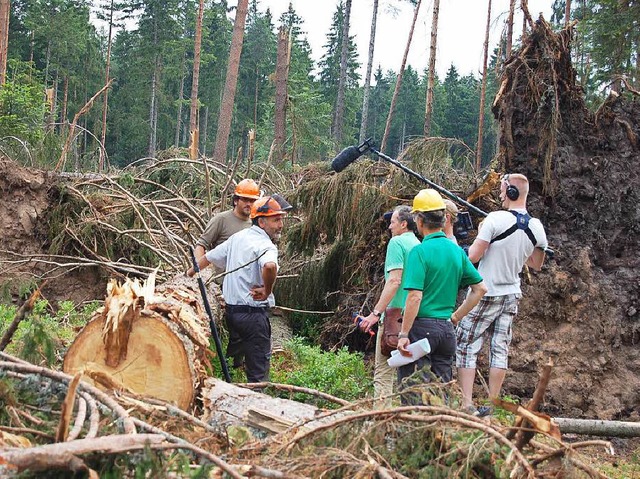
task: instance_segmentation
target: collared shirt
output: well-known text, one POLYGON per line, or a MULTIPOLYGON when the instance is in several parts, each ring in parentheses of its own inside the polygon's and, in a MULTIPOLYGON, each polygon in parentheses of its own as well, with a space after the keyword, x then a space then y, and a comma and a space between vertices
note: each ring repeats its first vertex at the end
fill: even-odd
POLYGON ((413 248, 409 254, 408 262, 404 284, 406 290, 422 290, 423 294, 417 317, 431 318, 448 320, 455 309, 455 304, 459 288, 479 283, 483 280, 462 249, 446 237, 441 231, 425 236, 421 244, 413 248))
POLYGON ((251 288, 264 286, 262 275, 262 269, 266 263, 275 263, 278 268, 278 250, 266 232, 258 226, 254 225, 231 236, 228 240, 206 253, 206 257, 209 262, 229 272, 223 279, 223 295, 227 304, 234 305, 245 305, 257 307, 275 306, 275 299, 273 293, 264 301, 255 301, 250 294, 251 288))

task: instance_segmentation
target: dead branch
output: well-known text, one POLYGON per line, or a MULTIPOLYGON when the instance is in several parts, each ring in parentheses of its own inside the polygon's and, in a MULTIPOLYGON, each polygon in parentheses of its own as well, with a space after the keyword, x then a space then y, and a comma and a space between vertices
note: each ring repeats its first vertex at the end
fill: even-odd
POLYGON ((66 441, 70 422, 75 402, 77 388, 79 382, 82 377, 82 373, 80 371, 70 380, 66 396, 61 407, 61 415, 55 439, 56 442, 62 442, 66 441))
MULTIPOLYGON (((26 318, 33 309, 37 300, 41 296, 40 288, 36 288, 36 289, 17 311, 13 320, 5 332, 0 340, 0 351, 3 351, 10 342, 21 321, 26 318)), ((47 282, 45 281, 43 285, 47 282)))
POLYGON ((73 428, 69 432, 66 439, 68 441, 74 440, 78 438, 82 429, 84 422, 86 418, 87 406, 87 401, 81 396, 77 398, 78 402, 78 408, 75 419, 73 428))
MULTIPOLYGON (((103 392, 87 383, 81 381, 78 385, 79 388, 94 396, 114 413, 120 420, 125 433, 130 434, 136 434, 135 426, 128 414, 122 407, 109 396, 103 392)), ((30 364, 23 364, 16 362, 0 361, 0 370, 7 370, 43 376, 53 380, 67 384, 72 380, 72 377, 66 374, 30 364)), ((10 356, 1 352, 2 356, 10 356)))
POLYGON ((343 406, 346 406, 352 404, 350 402, 317 390, 308 388, 285 384, 266 382, 262 382, 258 383, 238 383, 237 386, 252 389, 261 389, 267 387, 273 387, 274 389, 287 391, 293 393, 303 393, 318 397, 343 406))
POLYGON ((142 449, 149 445, 161 444, 165 438, 156 434, 126 434, 122 435, 114 435, 97 438, 85 439, 21 449, 0 449, 0 458, 17 468, 18 472, 27 471, 42 471, 52 469, 64 469, 72 471, 87 471, 88 467, 76 456, 89 453, 99 452, 103 454, 115 454, 142 449))
POLYGON ((26 434, 30 434, 52 440, 55 438, 51 435, 46 433, 39 430, 24 427, 20 427, 0 426, 0 431, 4 431, 13 433, 26 434))

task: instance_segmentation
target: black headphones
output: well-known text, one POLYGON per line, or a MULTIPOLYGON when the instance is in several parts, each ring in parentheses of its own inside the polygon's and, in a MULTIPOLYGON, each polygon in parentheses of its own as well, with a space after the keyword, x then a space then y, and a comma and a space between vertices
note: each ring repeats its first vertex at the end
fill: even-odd
POLYGON ((520 195, 519 189, 515 186, 510 184, 509 181, 509 174, 505 174, 502 179, 507 185, 506 191, 506 195, 509 200, 514 201, 518 199, 520 195))

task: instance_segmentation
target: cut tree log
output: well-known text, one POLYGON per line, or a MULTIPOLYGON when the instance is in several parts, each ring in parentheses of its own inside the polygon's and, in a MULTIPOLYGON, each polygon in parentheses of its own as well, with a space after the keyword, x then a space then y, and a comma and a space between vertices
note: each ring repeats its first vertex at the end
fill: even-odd
MULTIPOLYGON (((156 288, 154 273, 142 285, 136 280, 127 280, 123 285, 113 280, 109 282, 104 306, 96 311, 89 322, 78 335, 65 356, 63 370, 71 375, 82 371, 86 379, 105 389, 117 389, 157 398, 174 404, 183 409, 188 409, 199 390, 206 375, 205 366, 209 365, 208 350, 210 333, 208 319, 204 312, 195 279, 179 275, 156 288)), ((212 307, 214 315, 220 318, 221 308, 213 300, 212 307)))
POLYGON ((204 420, 210 424, 230 426, 251 426, 268 433, 279 433, 296 424, 314 419, 322 410, 314 406, 287 399, 276 398, 213 378, 208 378, 205 382, 202 392, 204 411, 204 420))
POLYGON ((601 420, 578 419, 568 418, 553 418, 553 421, 557 423, 562 434, 569 434, 569 433, 593 436, 602 436, 623 438, 628 437, 640 437, 640 422, 601 420))

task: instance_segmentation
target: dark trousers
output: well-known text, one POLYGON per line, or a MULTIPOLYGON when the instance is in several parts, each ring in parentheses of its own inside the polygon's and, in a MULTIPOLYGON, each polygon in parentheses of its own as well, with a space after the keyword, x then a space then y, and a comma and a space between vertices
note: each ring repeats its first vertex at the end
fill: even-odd
POLYGON ((398 368, 398 377, 401 388, 404 379, 415 374, 411 381, 413 384, 430 382, 433 376, 444 382, 452 381, 452 368, 456 350, 456 338, 453 325, 450 321, 439 320, 427 318, 416 318, 409 334, 411 344, 427 337, 431 349, 430 353, 413 362, 398 368))
POLYGON ((267 381, 269 376, 271 349, 271 328, 267 308, 244 306, 226 305, 226 321, 229 334, 229 342, 226 355, 233 357, 236 364, 240 364, 243 358, 248 383, 267 381))

